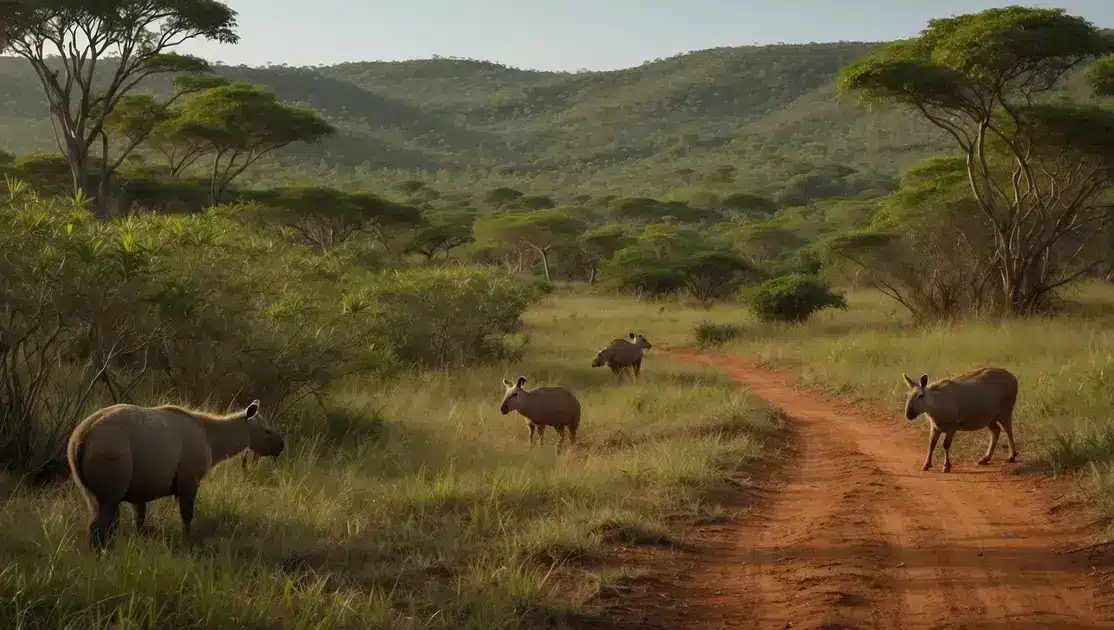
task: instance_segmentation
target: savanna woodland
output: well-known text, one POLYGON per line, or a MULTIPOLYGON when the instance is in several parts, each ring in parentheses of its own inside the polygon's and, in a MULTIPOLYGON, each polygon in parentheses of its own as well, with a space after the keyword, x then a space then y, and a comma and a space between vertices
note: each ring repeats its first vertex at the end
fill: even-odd
MULTIPOLYGON (((1114 265, 1114 34, 1058 9, 1011 7, 933 20, 914 38, 886 44, 840 43, 708 49, 609 72, 540 72, 458 57, 311 67, 217 65, 178 50, 191 40, 237 43, 237 13, 218 0, 16 0, 0 3, 0 164, 6 183, 0 226, 0 615, 19 628, 491 628, 576 626, 656 569, 646 547, 684 549, 692 529, 740 517, 729 495, 782 463, 786 416, 714 370, 671 361, 663 349, 691 344, 746 354, 815 388, 896 410, 906 396, 901 371, 939 377, 1002 362, 1021 376, 1018 428, 1024 458, 1044 474, 1072 475, 1097 511, 1114 517, 1113 359, 1114 265), (87 508, 70 479, 65 445, 77 422, 107 404, 177 404, 223 414, 255 401, 288 445, 282 456, 216 466, 202 484, 194 533, 184 540, 173 500, 152 502, 149 534, 135 534, 127 513, 110 550, 96 555, 86 545, 87 508), (573 390, 584 409, 577 446, 559 454, 553 436, 531 450, 521 416, 499 414, 506 379, 573 390), (633 331, 652 341, 637 379, 589 367, 598 349, 633 331)), ((957 450, 982 448, 961 436, 957 450)))

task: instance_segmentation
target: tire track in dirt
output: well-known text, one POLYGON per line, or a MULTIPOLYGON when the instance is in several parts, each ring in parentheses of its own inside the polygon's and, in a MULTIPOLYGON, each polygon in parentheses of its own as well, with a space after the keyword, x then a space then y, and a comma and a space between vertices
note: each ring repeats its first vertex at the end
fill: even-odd
MULTIPOLYGON (((705 530, 700 537, 704 550, 695 563, 674 579, 623 604, 629 611, 638 610, 638 627, 687 628, 1114 628, 1114 609, 1085 555, 1059 556, 1054 547, 1082 540, 1080 524, 1050 509, 1052 480, 1044 476, 1013 476, 1002 444, 988 467, 953 459, 953 472, 921 471, 927 433, 794 385, 792 380, 739 357, 709 356, 677 349, 667 352, 674 360, 717 366, 757 396, 780 408, 789 417, 790 435, 782 484, 765 496, 756 512, 741 523, 705 530)), ((960 433, 959 440, 986 440, 988 432, 960 433)), ((1019 418, 1021 459, 1025 460, 1024 418, 1019 418)))

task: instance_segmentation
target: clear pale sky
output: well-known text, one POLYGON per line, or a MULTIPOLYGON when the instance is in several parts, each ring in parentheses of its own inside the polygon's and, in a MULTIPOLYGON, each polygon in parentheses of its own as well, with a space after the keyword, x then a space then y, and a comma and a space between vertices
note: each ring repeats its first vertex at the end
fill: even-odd
POLYGON ((611 69, 635 66, 647 60, 713 47, 779 43, 890 40, 915 35, 929 19, 1013 4, 1063 8, 1102 27, 1114 27, 1114 0, 1061 0, 1057 2, 996 2, 981 0, 308 0, 226 0, 238 13, 240 44, 191 43, 182 50, 229 64, 263 65, 268 64, 311 65, 355 61, 416 59, 438 55, 490 60, 521 68, 556 70, 611 69))

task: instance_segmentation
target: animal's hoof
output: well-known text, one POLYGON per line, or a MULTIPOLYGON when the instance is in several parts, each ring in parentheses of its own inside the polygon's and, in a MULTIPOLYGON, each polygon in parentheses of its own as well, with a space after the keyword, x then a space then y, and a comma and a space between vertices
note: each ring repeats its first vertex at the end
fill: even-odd
POLYGON ((943 472, 947 473, 951 472, 951 466, 950 464, 946 464, 943 469, 943 472))
POLYGON ((931 469, 933 465, 929 464, 924 464, 921 469, 923 471, 927 471, 931 469))
POLYGON ((1015 455, 1011 455, 1007 460, 1007 462, 1011 463, 1015 463, 1017 458, 1017 456, 1015 455))
POLYGON ((978 460, 977 464, 980 465, 988 465, 990 461, 989 459, 985 458, 978 460))

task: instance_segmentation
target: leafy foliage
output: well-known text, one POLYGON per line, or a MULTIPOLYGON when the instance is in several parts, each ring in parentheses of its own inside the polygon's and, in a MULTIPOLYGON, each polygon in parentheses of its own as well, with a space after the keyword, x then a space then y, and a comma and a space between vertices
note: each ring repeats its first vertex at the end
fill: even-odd
MULTIPOLYGON (((993 232, 993 253, 986 256, 999 278, 1000 304, 1011 313, 1030 313, 1046 307, 1052 292, 1091 271, 1107 257, 1090 242, 1108 226, 1110 214, 1099 196, 1114 174, 1109 138, 1113 113, 1100 106, 1037 102, 1062 85, 1067 74, 1114 52, 1114 37, 1079 17, 1067 15, 1063 10, 1013 6, 931 21, 919 37, 893 44, 843 70, 841 88, 867 99, 906 105, 951 136, 962 153, 976 208, 993 232)), ((1101 83, 1102 65, 1090 75, 1101 83)))
POLYGON ((174 135, 201 147, 212 157, 211 203, 216 204, 221 200, 230 183, 264 155, 295 142, 314 142, 334 132, 335 128, 311 110, 279 102, 273 92, 246 84, 234 83, 206 90, 185 103, 178 115, 174 135))
POLYGON ((776 321, 792 323, 803 322, 816 312, 828 308, 846 308, 846 303, 842 294, 833 291, 818 277, 801 274, 792 274, 771 279, 760 285, 752 294, 749 300, 750 306, 760 321, 776 321))
MULTIPOLYGON (((506 336, 518 330, 520 313, 543 292, 536 284, 493 269, 458 268, 441 270, 371 272, 359 263, 359 251, 315 251, 307 245, 274 238, 274 228, 241 223, 242 209, 223 207, 185 217, 153 215, 108 221, 94 221, 83 198, 41 200, 24 184, 9 180, 10 200, 0 206, 0 244, 6 253, 0 267, 0 430, 0 468, 31 472, 57 463, 65 436, 80 417, 98 403, 132 401, 138 392, 171 392, 184 403, 222 405, 241 397, 264 399, 278 411, 350 374, 384 374, 400 366, 440 366, 498 359, 507 355, 506 336)), ((275 198, 296 204, 335 197, 318 190, 286 190, 275 192, 275 198)))
POLYGON ((744 327, 734 324, 728 324, 705 321, 698 324, 694 330, 694 337, 698 345, 705 346, 720 345, 739 338, 744 334, 744 327))
MULTIPOLYGON (((0 4, 0 24, 4 24, 0 52, 12 52, 29 62, 45 93, 59 144, 71 169, 75 190, 92 193, 88 179, 90 153, 96 142, 102 141, 100 186, 105 186, 111 174, 106 137, 109 116, 144 78, 159 74, 174 73, 198 74, 212 71, 208 63, 200 58, 174 53, 172 48, 197 37, 225 43, 237 42, 235 12, 217 0, 157 0, 141 3, 124 0, 109 0, 91 3, 76 3, 65 0, 18 0, 0 4), (116 68, 105 85, 97 85, 97 65, 114 56, 116 68)), ((133 142, 118 155, 120 161, 139 143, 133 142)), ((102 190, 101 208, 107 207, 102 190)), ((174 100, 185 91, 180 91, 168 100, 174 100)))

